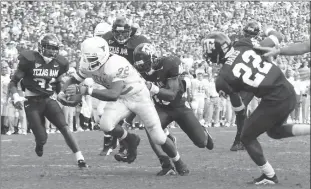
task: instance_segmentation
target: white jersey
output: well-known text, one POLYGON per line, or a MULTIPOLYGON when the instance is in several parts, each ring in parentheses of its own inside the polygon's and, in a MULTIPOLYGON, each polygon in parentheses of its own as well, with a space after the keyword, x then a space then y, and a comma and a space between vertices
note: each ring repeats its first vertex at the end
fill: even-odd
POLYGON ((89 65, 83 62, 80 66, 79 71, 74 76, 78 81, 82 81, 86 78, 91 78, 98 84, 103 86, 108 89, 110 88, 113 82, 120 81, 124 81, 125 86, 122 92, 120 97, 123 98, 134 94, 142 90, 145 85, 144 81, 140 75, 136 70, 128 61, 128 60, 123 57, 114 54, 110 56, 106 63, 96 71, 90 71, 87 69, 89 65))
POLYGON ((192 82, 192 92, 193 96, 201 97, 205 97, 206 96, 207 86, 207 81, 204 79, 200 81, 197 79, 193 79, 192 82))

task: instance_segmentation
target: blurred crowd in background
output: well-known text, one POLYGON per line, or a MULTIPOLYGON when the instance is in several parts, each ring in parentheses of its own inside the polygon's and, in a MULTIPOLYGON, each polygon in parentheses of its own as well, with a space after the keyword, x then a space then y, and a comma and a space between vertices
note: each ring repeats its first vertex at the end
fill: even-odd
MULTIPOLYGON (((2 128, 2 133, 10 134, 14 133, 27 134, 27 123, 24 112, 16 110, 7 94, 7 85, 17 65, 17 56, 23 49, 36 50, 39 37, 43 34, 48 32, 55 33, 62 42, 60 53, 69 60, 71 68, 68 74, 75 72, 80 59, 80 44, 86 38, 92 36, 96 25, 101 22, 112 23, 117 16, 123 15, 127 17, 131 24, 139 28, 137 33, 146 36, 157 48, 161 55, 173 54, 181 58, 182 62, 181 70, 193 81, 198 70, 203 70, 203 75, 208 87, 213 91, 213 80, 218 68, 203 60, 200 42, 205 35, 212 31, 221 31, 227 33, 233 41, 242 36, 242 28, 250 21, 257 21, 261 26, 270 25, 283 33, 284 39, 280 46, 290 43, 309 40, 310 32, 310 2, 233 2, 160 2, 89 2, 73 1, 51 2, 29 1, 18 1, 14 2, 1 2, 1 65, 2 69, 1 84, 2 92, 1 96, 2 128)), ((279 56, 276 61, 294 86, 298 97, 297 107, 290 117, 290 122, 303 123, 310 122, 310 53, 302 56, 286 57, 279 56)), ((234 126, 234 113, 228 100, 222 99, 211 92, 206 95, 202 124, 209 126, 234 126)), ((71 108, 65 106, 63 111, 67 111, 69 121, 74 125, 82 120, 78 119, 81 110, 88 112, 85 107, 71 108), (72 118, 76 115, 77 119, 72 118)), ((80 131, 88 129, 93 129, 97 119, 93 115, 92 107, 89 108, 88 118, 89 128, 77 126, 71 129, 80 131)), ((260 99, 254 99, 250 106, 250 111, 254 110, 260 99)), ((49 132, 57 131, 47 121, 46 126, 49 132)), ((93 104, 98 101, 86 98, 84 104, 93 104)))

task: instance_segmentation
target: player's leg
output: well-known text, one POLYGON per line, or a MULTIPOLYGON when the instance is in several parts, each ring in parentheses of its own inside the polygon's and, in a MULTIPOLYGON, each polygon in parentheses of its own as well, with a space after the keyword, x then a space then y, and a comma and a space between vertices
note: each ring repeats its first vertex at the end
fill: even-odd
POLYGON ((200 97, 198 100, 199 104, 198 102, 197 115, 197 117, 201 124, 202 125, 206 124, 205 123, 204 118, 203 120, 203 115, 205 103, 205 99, 204 97, 200 97))
POLYGON ((251 93, 245 92, 240 92, 240 95, 245 106, 246 107, 244 111, 246 112, 236 114, 236 118, 237 132, 233 143, 230 149, 230 151, 233 151, 244 150, 244 146, 240 139, 241 134, 243 127, 245 119, 247 114, 248 108, 247 108, 249 104, 254 97, 255 96, 251 93), (241 123, 238 123, 238 121, 241 121, 241 123))
POLYGON ((251 158, 259 167, 263 175, 251 182, 257 184, 274 184, 278 182, 276 175, 274 170, 267 160, 265 159, 262 148, 257 138, 258 136, 274 127, 282 122, 286 120, 286 118, 290 113, 294 107, 294 103, 289 100, 291 99, 287 99, 283 101, 274 101, 274 102, 262 100, 257 108, 250 116, 245 122, 241 135, 241 139, 248 153, 251 158))
POLYGON ((100 125, 101 129, 107 134, 108 134, 122 142, 127 146, 128 152, 126 159, 122 159, 125 161, 129 163, 131 163, 136 159, 137 155, 137 148, 139 144, 140 140, 140 139, 137 135, 130 133, 126 130, 119 124, 117 124, 131 113, 127 105, 128 101, 120 99, 116 100, 118 101, 112 102, 108 102, 105 107, 104 110, 105 113, 101 116, 100 125))
MULTIPOLYGON (((157 173, 158 176, 171 175, 175 174, 175 170, 173 165, 170 159, 167 155, 162 149, 161 146, 155 144, 151 138, 149 133, 147 129, 145 127, 149 142, 153 150, 157 156, 160 162, 162 170, 157 173)), ((156 107, 157 113, 159 117, 161 124, 161 126, 165 129, 173 120, 166 111, 165 111, 161 108, 157 106, 156 107)), ((168 135, 168 133, 165 134, 168 135)))
MULTIPOLYGON (((310 135, 310 125, 308 124, 283 124, 286 122, 288 115, 284 114, 284 118, 282 120, 280 117, 280 122, 279 122, 272 128, 267 131, 268 136, 274 139, 279 139, 297 136, 308 135, 310 135)), ((292 101, 293 110, 295 108, 297 108, 297 104, 295 102, 293 97, 292 100, 288 100, 288 101, 292 101)), ((286 108, 285 106, 284 109, 286 108)))
MULTIPOLYGON (((165 154, 160 154, 160 149, 156 147, 161 145, 161 149, 165 152, 167 156, 169 156, 175 165, 177 172, 181 175, 185 175, 189 174, 189 171, 187 167, 183 162, 180 157, 179 153, 176 148, 173 141, 168 137, 166 135, 163 130, 161 126, 161 123, 157 112, 151 100, 146 100, 145 103, 137 104, 136 109, 135 107, 134 111, 142 120, 144 124, 149 136, 151 140, 150 141, 151 145, 155 145, 153 147, 160 160, 159 156, 163 157, 164 155, 165 154)), ((190 111, 193 113, 191 110, 190 111)))
POLYGON ((46 98, 48 99, 45 99, 46 106, 44 111, 43 114, 61 133, 64 137, 65 141, 74 154, 78 163, 79 168, 87 167, 86 162, 85 164, 84 158, 81 151, 80 150, 76 140, 73 136, 71 132, 67 123, 66 122, 64 114, 61 108, 56 100, 50 98, 46 98))
POLYGON ((210 150, 212 150, 214 146, 213 141, 209 133, 206 128, 201 125, 199 121, 195 116, 193 112, 188 108, 184 106, 185 107, 175 108, 173 116, 174 121, 176 121, 180 127, 187 135, 197 147, 201 148, 205 148, 205 147, 210 150))
POLYGON ((42 100, 38 100, 38 101, 32 98, 24 102, 24 107, 27 119, 29 123, 29 126, 33 133, 35 138, 36 146, 35 151, 36 153, 40 158, 43 154, 43 146, 46 144, 48 136, 44 125, 45 124, 43 112, 46 105, 44 101, 42 100))
POLYGON ((27 135, 27 123, 26 114, 24 109, 20 110, 19 111, 19 123, 21 131, 21 134, 27 135))

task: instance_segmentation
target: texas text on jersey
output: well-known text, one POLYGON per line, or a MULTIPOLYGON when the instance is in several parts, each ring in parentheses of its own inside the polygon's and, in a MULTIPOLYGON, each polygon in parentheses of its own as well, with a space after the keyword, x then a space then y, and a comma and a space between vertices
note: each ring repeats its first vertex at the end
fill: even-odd
MULTIPOLYGON (((169 57, 165 57, 159 58, 155 61, 160 61, 159 65, 163 65, 164 66, 160 69, 155 71, 153 74, 149 75, 146 73, 141 73, 144 79, 145 79, 152 82, 161 88, 165 88, 167 85, 167 81, 171 78, 179 77, 179 66, 181 63, 180 59, 178 57, 170 56, 169 57)), ((182 97, 185 91, 183 83, 181 78, 179 78, 179 90, 174 100, 170 102, 165 101, 161 99, 156 95, 153 96, 154 101, 159 105, 163 106, 172 107, 177 107, 185 105, 185 99, 183 98, 182 97)))
POLYGON ((110 30, 110 32, 108 32, 102 36, 108 43, 109 47, 109 51, 114 54, 117 54, 121 56, 126 58, 132 65, 133 63, 133 54, 134 50, 139 44, 144 43, 149 43, 149 40, 145 37, 141 35, 135 35, 130 38, 126 43, 122 44, 118 43, 115 39, 113 34, 110 30))
POLYGON ((250 38, 243 38, 243 40, 237 42, 232 49, 230 54, 227 59, 220 71, 219 75, 216 81, 216 87, 218 92, 221 93, 230 94, 234 92, 244 91, 253 93, 256 97, 261 98, 267 100, 283 100, 289 97, 294 91, 293 87, 287 80, 282 72, 279 67, 278 67, 272 63, 264 61, 261 56, 256 53, 253 49, 253 44, 250 38))
POLYGON ((57 55, 51 62, 47 64, 41 55, 36 51, 23 51, 18 58, 19 60, 18 69, 24 72, 25 74, 22 81, 23 86, 25 89, 37 94, 44 96, 48 96, 53 95, 55 90, 56 84, 56 79, 60 76, 68 71, 69 67, 69 63, 63 56, 57 55))

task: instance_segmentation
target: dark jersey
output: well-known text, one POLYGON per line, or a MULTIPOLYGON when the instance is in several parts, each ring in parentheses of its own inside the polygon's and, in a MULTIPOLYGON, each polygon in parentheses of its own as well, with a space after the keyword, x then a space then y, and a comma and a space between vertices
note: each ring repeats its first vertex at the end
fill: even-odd
POLYGON ((183 94, 185 91, 185 89, 181 79, 179 76, 179 67, 181 63, 181 61, 179 58, 172 56, 168 57, 162 57, 157 61, 161 61, 162 66, 163 65, 162 69, 156 71, 151 75, 149 75, 145 73, 142 74, 142 77, 146 80, 152 82, 156 85, 161 88, 165 88, 167 87, 167 83, 170 78, 174 78, 178 77, 179 87, 178 93, 177 94, 174 100, 170 102, 165 101, 161 99, 156 95, 153 96, 154 102, 159 105, 167 107, 179 107, 185 105, 185 99, 182 98, 183 94))
POLYGON ((57 78, 68 71, 69 67, 69 63, 64 57, 59 55, 55 58, 49 63, 47 64, 43 58, 38 52, 34 51, 22 51, 18 58, 19 60, 18 69, 26 73, 22 80, 23 87, 28 90, 43 96, 49 96, 54 94, 55 88, 57 83, 56 80, 57 78))
POLYGON ((122 44, 120 44, 115 40, 113 35, 111 31, 103 35, 103 37, 108 43, 109 47, 109 51, 112 53, 117 54, 125 58, 133 65, 134 61, 133 57, 133 53, 135 49, 139 44, 144 43, 150 43, 150 41, 145 37, 141 35, 135 35, 130 38, 126 43, 122 44))
POLYGON ((244 91, 253 93, 256 97, 261 98, 264 100, 283 100, 289 97, 294 92, 294 88, 288 81, 285 77, 280 68, 273 64, 265 61, 262 58, 258 53, 253 50, 253 41, 249 38, 243 38, 234 44, 234 50, 228 58, 221 69, 218 76, 216 80, 216 88, 219 93, 231 94, 237 92, 244 91))

